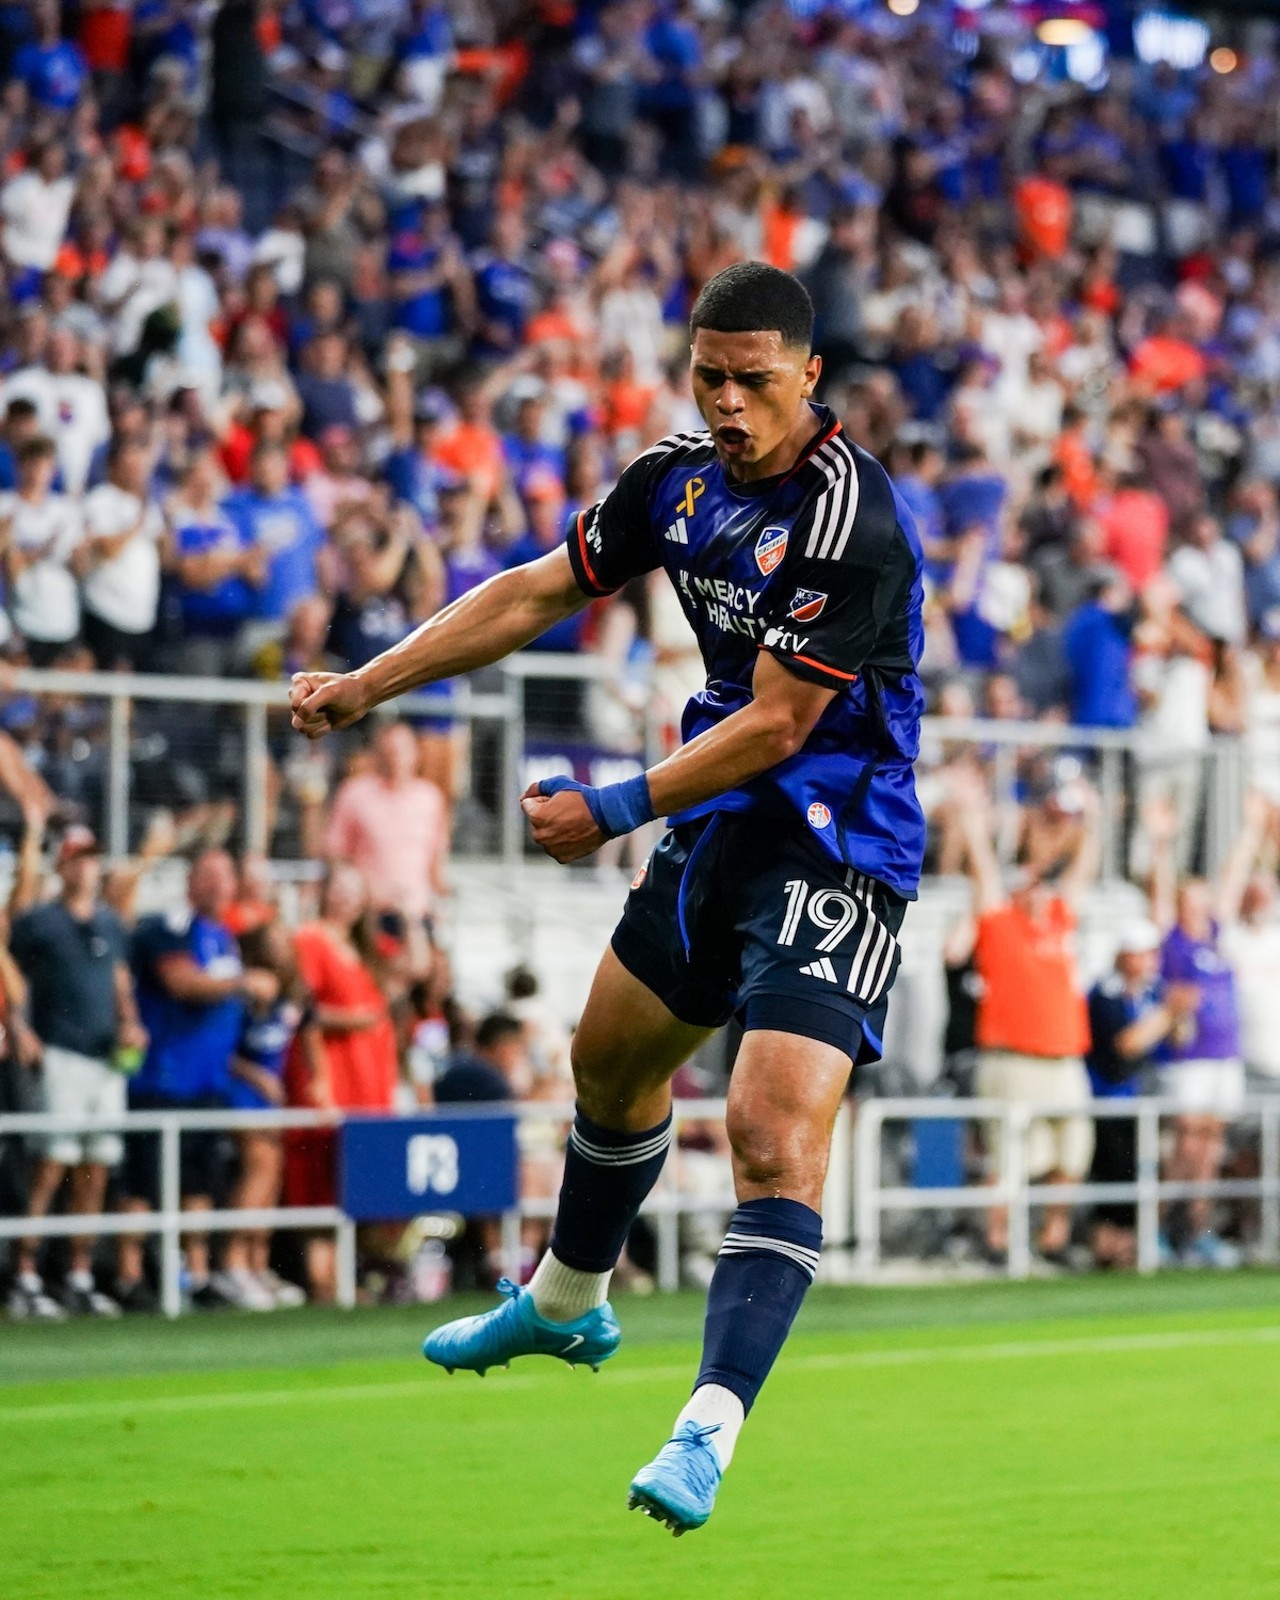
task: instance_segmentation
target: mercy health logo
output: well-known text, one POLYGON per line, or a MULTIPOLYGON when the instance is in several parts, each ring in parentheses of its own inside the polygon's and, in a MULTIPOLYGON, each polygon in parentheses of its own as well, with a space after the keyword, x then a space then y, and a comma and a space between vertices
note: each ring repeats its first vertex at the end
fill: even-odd
POLYGON ((809 622, 816 619, 824 609, 828 598, 828 594, 798 587, 793 597, 788 612, 789 618, 803 622, 809 622))
POLYGON ((789 534, 787 528, 780 526, 768 526, 763 529, 756 543, 754 554, 756 563, 762 575, 769 576, 779 566, 786 552, 789 534))

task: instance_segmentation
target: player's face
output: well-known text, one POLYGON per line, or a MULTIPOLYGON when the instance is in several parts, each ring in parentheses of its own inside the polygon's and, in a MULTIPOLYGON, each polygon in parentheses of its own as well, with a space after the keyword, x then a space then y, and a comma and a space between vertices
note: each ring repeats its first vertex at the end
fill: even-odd
POLYGON ((813 416, 805 403, 812 395, 821 370, 821 359, 785 344, 777 330, 735 333, 698 329, 694 336, 691 360, 691 380, 695 400, 711 434, 719 459, 731 476, 749 480, 786 470, 813 432, 813 416))

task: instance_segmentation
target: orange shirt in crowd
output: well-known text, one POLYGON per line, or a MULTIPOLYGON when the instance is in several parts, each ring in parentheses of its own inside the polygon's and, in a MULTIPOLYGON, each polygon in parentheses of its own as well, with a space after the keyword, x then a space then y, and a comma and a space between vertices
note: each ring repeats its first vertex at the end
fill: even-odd
POLYGON ((1054 448, 1053 459, 1062 470, 1064 487, 1077 509, 1086 510, 1092 506, 1098 491, 1098 474, 1091 451, 1081 429, 1068 429, 1061 434, 1054 448))
POLYGON ((1138 343, 1130 362, 1131 377, 1148 384, 1158 392, 1173 392, 1205 376, 1206 363, 1199 351, 1188 342, 1168 335, 1154 335, 1138 343))
POLYGON ((1103 531, 1105 559, 1122 569, 1134 594, 1140 594, 1162 566, 1169 533, 1169 513, 1164 501, 1152 491, 1137 487, 1118 489, 1103 509, 1099 519, 1103 531))
POLYGON ((1057 896, 1049 901, 1044 917, 1035 921, 1013 901, 978 918, 975 964, 984 986, 977 1013, 976 1038, 980 1048, 1053 1058, 1083 1056, 1089 1045, 1089 1030, 1086 999, 1079 978, 1076 955, 1076 916, 1066 901, 1057 896))
POLYGON ((1049 178, 1032 174, 1017 185, 1013 197, 1021 244, 1026 255, 1033 259, 1057 260, 1065 255, 1069 245, 1072 221, 1072 200, 1069 190, 1063 185, 1049 178))
POLYGON ((504 458, 500 436, 491 426, 460 420, 434 447, 433 456, 442 465, 450 469, 460 478, 468 481, 491 502, 496 497, 502 485, 504 473, 504 458))
MULTIPOLYGON (((335 1106, 341 1109, 391 1110, 398 1073, 395 1035, 384 998, 371 972, 355 954, 343 946, 322 922, 299 927, 294 940, 300 973, 317 1006, 376 1011, 380 1019, 371 1027, 322 1034, 329 1089, 335 1106)), ((290 1075, 292 1079, 302 1070, 300 1059, 290 1059, 290 1075)), ((290 1083, 290 1102, 297 1103, 306 1098, 290 1083)))

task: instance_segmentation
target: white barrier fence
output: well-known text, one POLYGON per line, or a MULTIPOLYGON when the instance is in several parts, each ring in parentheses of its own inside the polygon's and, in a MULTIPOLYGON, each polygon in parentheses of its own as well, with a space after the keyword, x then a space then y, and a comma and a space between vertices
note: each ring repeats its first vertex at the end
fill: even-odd
MULTIPOLYGON (((1240 1120, 1256 1122, 1260 1132, 1259 1177, 1190 1183, 1160 1179, 1160 1121, 1176 1118, 1178 1106, 1158 1098, 1096 1100, 1083 1106, 1028 1105, 978 1099, 899 1098, 869 1099, 843 1108, 837 1121, 823 1203, 825 1252, 819 1279, 873 1283, 883 1279, 882 1220, 886 1212, 980 1211, 998 1205, 1009 1207, 1008 1275, 1025 1279, 1032 1270, 1031 1212, 1038 1205, 1124 1203, 1136 1205, 1138 1269, 1150 1273, 1159 1267, 1160 1207, 1170 1202, 1196 1198, 1252 1200, 1260 1207, 1259 1258, 1280 1263, 1280 1101, 1280 1097, 1250 1097, 1241 1109, 1240 1120), (977 1121, 1002 1124, 1006 1166, 995 1183, 942 1188, 883 1184, 883 1135, 886 1125, 922 1120, 977 1121), (1042 1118, 1071 1117, 1132 1119, 1137 1125, 1137 1177, 1131 1183, 1042 1184, 1029 1180, 1024 1156, 1030 1124, 1042 1118)), ((159 1134, 160 1204, 158 1211, 0 1218, 0 1240, 101 1235, 159 1236, 161 1308, 170 1317, 181 1313, 181 1237, 185 1233, 229 1233, 247 1229, 333 1230, 338 1245, 337 1297, 342 1307, 356 1304, 356 1223, 337 1206, 185 1211, 180 1206, 180 1136, 185 1131, 334 1128, 342 1121, 341 1113, 301 1110, 246 1112, 210 1110, 129 1113, 115 1118, 71 1118, 40 1114, 0 1114, 0 1138, 115 1131, 159 1134)), ((661 1179, 643 1209, 657 1236, 657 1286, 668 1291, 680 1286, 681 1221, 727 1215, 735 1205, 727 1160, 723 1164, 723 1184, 685 1183, 692 1153, 678 1146, 680 1128, 691 1121, 723 1123, 725 1100, 677 1100, 673 1109, 677 1139, 661 1179)), ((502 1216, 502 1254, 508 1275, 519 1276, 522 1221, 554 1216, 555 1198, 525 1198, 502 1216)), ((499 1103, 491 1107, 495 1116, 516 1114, 522 1124, 569 1124, 572 1105, 499 1103)))
POLYGON ((1261 1209, 1259 1255, 1268 1262, 1280 1262, 1280 1096, 1246 1098, 1237 1121, 1256 1120, 1260 1129, 1259 1177, 1192 1182, 1163 1180, 1160 1175, 1160 1123, 1185 1111, 1170 1100, 1154 1097, 1094 1100, 1078 1106, 1032 1105, 977 1099, 901 1098, 870 1099, 859 1104, 854 1140, 853 1235, 856 1241, 854 1275, 861 1281, 874 1281, 882 1272, 882 1218, 889 1211, 924 1212, 1009 1207, 1008 1275, 1026 1279, 1032 1269, 1031 1214, 1033 1207, 1048 1205, 1135 1204, 1137 1212, 1137 1264, 1140 1272, 1154 1272, 1159 1266, 1160 1209, 1166 1203, 1199 1198, 1254 1200, 1261 1209), (1004 1168, 994 1183, 950 1188, 882 1185, 884 1126, 919 1120, 949 1120, 1000 1123, 1006 1156, 1004 1168), (1130 1183, 1045 1184, 1032 1182, 1026 1171, 1026 1142, 1032 1123, 1045 1119, 1076 1118, 1135 1120, 1137 1127, 1137 1177, 1130 1183))

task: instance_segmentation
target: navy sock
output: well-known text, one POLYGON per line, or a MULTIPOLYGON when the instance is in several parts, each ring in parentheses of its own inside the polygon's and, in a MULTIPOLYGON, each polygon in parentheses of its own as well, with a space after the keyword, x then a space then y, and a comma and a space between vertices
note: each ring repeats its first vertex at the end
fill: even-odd
POLYGON ((733 1216, 714 1271, 708 1295, 702 1363, 695 1387, 715 1383, 734 1392, 748 1413, 789 1333, 816 1270, 823 1233, 820 1214, 796 1200, 765 1198, 742 1203, 733 1216))
POLYGON ((656 1127, 639 1133, 619 1132, 592 1122, 579 1108, 567 1143, 564 1174, 551 1246, 555 1259, 576 1270, 594 1273, 610 1271, 616 1264, 639 1210, 660 1175, 671 1139, 671 1115, 656 1127))

